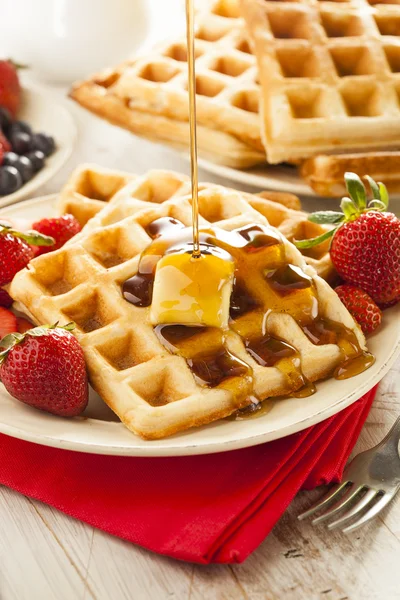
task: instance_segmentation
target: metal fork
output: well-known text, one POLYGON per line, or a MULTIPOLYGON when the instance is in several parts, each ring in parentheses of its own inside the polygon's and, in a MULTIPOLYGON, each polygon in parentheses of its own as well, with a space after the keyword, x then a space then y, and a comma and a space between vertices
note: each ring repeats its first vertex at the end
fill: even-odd
POLYGON ((339 528, 346 533, 352 532, 372 519, 392 500, 400 488, 400 416, 383 440, 376 446, 357 455, 344 470, 342 483, 334 485, 323 499, 309 509, 298 516, 298 520, 302 520, 322 509, 330 508, 311 521, 314 526, 340 514, 341 515, 327 525, 330 530, 339 528))

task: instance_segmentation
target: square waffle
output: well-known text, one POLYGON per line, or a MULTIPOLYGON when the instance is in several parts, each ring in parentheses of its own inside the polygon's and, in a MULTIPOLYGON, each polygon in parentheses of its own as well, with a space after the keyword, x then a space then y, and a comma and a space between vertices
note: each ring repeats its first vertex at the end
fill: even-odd
MULTIPOLYGON (((248 44, 243 22, 239 14, 239 0, 206 0, 201 3, 196 18, 196 72, 198 147, 201 155, 218 163, 241 168, 265 162, 265 150, 261 139, 258 100, 259 92, 257 65, 248 44)), ((182 36, 157 47, 144 57, 124 63, 113 69, 108 69, 75 86, 70 96, 83 106, 113 123, 154 141, 167 143, 179 149, 187 149, 189 141, 189 121, 186 38, 182 36)))
MULTIPOLYGON (((137 196, 135 181, 137 176, 125 172, 113 171, 96 165, 84 164, 77 168, 59 194, 58 207, 60 214, 69 213, 74 215, 83 226, 118 194, 118 198, 123 198, 123 211, 135 211, 138 205, 136 199, 129 202, 125 200, 133 195, 137 196), (133 181, 132 185, 122 183, 133 181)), ((309 239, 326 232, 326 227, 308 221, 308 214, 300 210, 300 200, 294 194, 265 191, 255 195, 241 192, 242 196, 257 210, 267 218, 269 223, 278 228, 290 241, 294 239, 309 239)), ((190 180, 187 176, 163 171, 152 171, 149 175, 149 184, 144 189, 142 201, 160 202, 168 199, 172 196, 182 196, 190 193, 190 180)), ((329 241, 303 253, 307 262, 312 265, 320 276, 329 281, 336 277, 329 255, 329 241)), ((92 220, 86 227, 83 233, 102 225, 98 218, 92 220)), ((212 189, 224 189, 215 184, 200 183, 199 190, 212 189)))
MULTIPOLYGON (((238 401, 234 393, 222 385, 210 388, 198 383, 184 358, 168 352, 149 323, 149 308, 133 306, 122 297, 121 284, 137 272, 140 252, 151 243, 148 227, 155 219, 170 216, 190 226, 192 209, 190 195, 179 195, 186 178, 170 172, 153 171, 132 181, 113 198, 84 228, 82 232, 61 249, 34 259, 28 268, 18 273, 11 285, 10 293, 38 323, 75 321, 75 334, 83 348, 92 385, 128 428, 146 439, 156 439, 227 416, 252 401, 247 397, 238 401)), ((252 205, 248 196, 217 186, 199 191, 200 227, 217 227, 229 231, 252 224, 262 225, 274 236, 278 236, 288 262, 299 267, 312 279, 322 316, 345 325, 357 339, 361 347, 365 349, 365 341, 361 332, 330 286, 308 265, 298 250, 268 223, 263 199, 252 205)), ((304 375, 312 382, 328 376, 343 357, 339 346, 333 343, 313 344, 289 313, 272 314, 266 323, 269 333, 285 340, 298 351, 304 375)), ((252 368, 255 394, 262 399, 288 393, 299 387, 277 367, 260 366, 248 353, 239 334, 231 330, 227 335, 228 350, 252 368)), ((231 377, 231 390, 242 384, 242 376, 231 377)), ((199 333, 198 344, 208 343, 199 333)), ((251 327, 252 318, 246 324, 251 327)))
POLYGON ((269 163, 306 158, 323 152, 363 151, 398 147, 400 136, 400 47, 398 39, 400 32, 400 7, 397 2, 381 3, 376 0, 343 0, 339 1, 307 0, 282 1, 260 0, 241 0, 241 7, 257 57, 262 93, 263 115, 263 134, 269 163))

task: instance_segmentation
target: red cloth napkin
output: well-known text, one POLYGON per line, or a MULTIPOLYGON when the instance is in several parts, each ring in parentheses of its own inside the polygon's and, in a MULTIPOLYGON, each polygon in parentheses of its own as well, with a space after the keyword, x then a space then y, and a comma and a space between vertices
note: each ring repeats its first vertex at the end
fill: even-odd
POLYGON ((270 443, 241 450, 211 455, 168 458, 139 458, 93 455, 51 448, 0 435, 0 483, 32 498, 39 500, 95 527, 159 553, 183 560, 204 563, 216 562, 225 563, 241 562, 262 542, 300 489, 311 488, 340 478, 345 464, 367 416, 376 392, 374 388, 353 405, 327 420, 304 431, 270 443))

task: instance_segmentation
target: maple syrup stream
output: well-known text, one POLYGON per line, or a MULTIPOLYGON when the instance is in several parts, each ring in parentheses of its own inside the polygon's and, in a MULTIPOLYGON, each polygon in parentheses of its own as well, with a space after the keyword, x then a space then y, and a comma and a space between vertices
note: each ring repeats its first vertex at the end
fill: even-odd
MULTIPOLYGON (((274 399, 260 401, 254 393, 254 376, 252 367, 230 351, 227 339, 233 333, 240 336, 249 355, 261 366, 278 368, 285 376, 289 389, 295 390, 291 395, 305 397, 315 392, 315 386, 305 378, 302 372, 300 352, 288 343, 267 333, 266 322, 271 312, 289 312, 313 344, 337 344, 341 349, 343 359, 333 375, 339 379, 350 377, 368 368, 374 360, 370 354, 362 351, 354 333, 339 323, 332 322, 318 314, 318 302, 312 280, 296 266, 287 264, 284 245, 279 237, 262 226, 254 224, 231 232, 224 232, 215 228, 199 231, 198 185, 194 17, 193 0, 186 0, 188 76, 192 202, 192 231, 174 218, 163 217, 149 224, 146 229, 153 241, 142 253, 137 273, 122 284, 124 298, 138 307, 150 307, 152 300, 154 279, 157 263, 167 252, 182 251, 191 252, 194 259, 213 252, 214 246, 225 249, 236 262, 235 280, 231 298, 229 332, 215 327, 195 327, 176 324, 158 325, 154 330, 161 343, 171 352, 184 357, 198 383, 212 388, 217 387, 228 390, 235 399, 238 410, 235 414, 236 419, 264 413, 270 409, 274 399)), ((202 293, 207 294, 207 282, 202 283, 202 293)))
POLYGON ((198 196, 198 172, 197 149, 196 107, 196 91, 195 58, 194 15, 193 0, 186 0, 186 19, 187 41, 188 69, 189 107, 190 135, 191 174, 192 198, 192 215, 193 237, 193 249, 192 256, 195 258, 200 256, 199 225, 198 196))

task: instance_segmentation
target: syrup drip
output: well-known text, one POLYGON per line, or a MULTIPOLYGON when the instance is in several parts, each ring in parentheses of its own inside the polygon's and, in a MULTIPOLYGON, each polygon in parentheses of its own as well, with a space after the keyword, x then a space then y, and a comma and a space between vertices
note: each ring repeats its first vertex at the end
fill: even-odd
MULTIPOLYGON (((305 378, 301 370, 301 361, 299 352, 287 342, 268 333, 267 321, 272 312, 287 313, 293 317, 309 339, 316 345, 333 343, 339 345, 344 359, 335 372, 335 377, 342 379, 360 373, 371 365, 374 359, 370 354, 362 351, 354 333, 342 325, 319 315, 318 301, 313 280, 296 265, 287 264, 284 244, 280 236, 259 225, 252 225, 230 232, 213 227, 200 231, 199 238, 202 253, 219 254, 223 249, 233 258, 235 265, 235 280, 230 302, 230 329, 239 334, 250 356, 261 366, 278 368, 285 377, 293 396, 306 397, 315 392, 315 386, 305 378)), ((182 325, 158 325, 154 330, 162 343, 169 351, 185 358, 197 381, 209 387, 227 389, 233 394, 238 406, 247 407, 245 411, 241 410, 236 417, 241 418, 251 414, 258 414, 263 409, 253 392, 254 381, 252 368, 232 353, 228 346, 229 333, 216 328, 206 327, 189 327, 182 325)), ((156 263, 166 254, 177 252, 192 252, 191 230, 175 219, 163 218, 150 224, 146 230, 154 237, 152 244, 142 253, 137 274, 123 284, 123 293, 126 299, 137 306, 150 306, 156 263)), ((207 296, 207 280, 201 283, 201 293, 207 296)))
POLYGON ((192 219, 193 241, 193 257, 199 257, 201 253, 200 247, 199 228, 198 193, 198 172, 197 149, 196 110, 196 87, 195 64, 195 48, 194 25, 194 13, 193 0, 186 0, 186 22, 187 44, 188 66, 189 113, 190 136, 191 173, 192 195, 192 219))
POLYGON ((157 325, 155 329, 155 333, 163 345, 171 352, 185 358, 198 383, 213 388, 218 387, 230 391, 238 401, 239 405, 248 404, 247 398, 252 394, 253 383, 252 370, 249 365, 232 354, 227 347, 224 332, 216 328, 208 328, 190 327, 182 325, 157 325))

